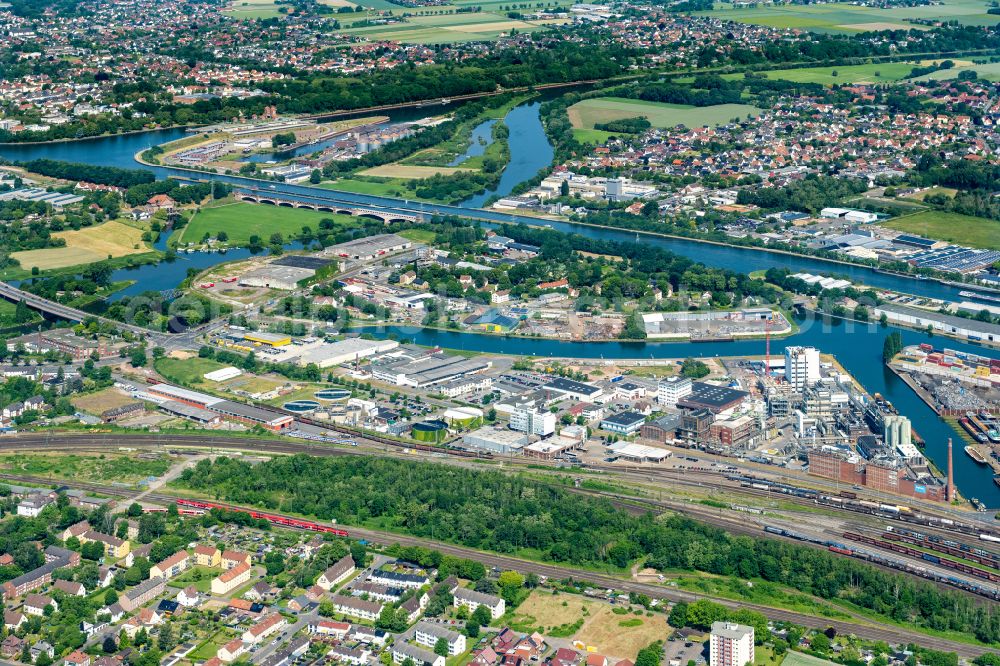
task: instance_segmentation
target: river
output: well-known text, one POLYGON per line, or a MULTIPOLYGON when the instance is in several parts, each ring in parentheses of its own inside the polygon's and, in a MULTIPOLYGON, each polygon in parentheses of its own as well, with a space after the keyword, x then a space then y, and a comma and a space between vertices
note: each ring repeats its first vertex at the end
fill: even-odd
MULTIPOLYGON (((832 355, 871 392, 880 392, 913 421, 914 427, 927 442, 926 454, 940 467, 945 468, 947 439, 955 440, 954 464, 957 485, 966 497, 977 497, 992 507, 1000 507, 1000 494, 988 467, 977 465, 962 451, 963 439, 881 363, 882 339, 892 328, 808 319, 800 321, 801 331, 789 339, 772 341, 772 353, 779 354, 786 344, 811 345, 832 355)), ((678 358, 688 356, 763 354, 763 341, 746 341, 722 343, 587 343, 500 337, 431 330, 385 329, 383 334, 393 333, 423 344, 487 352, 586 358, 678 358)), ((958 300, 959 287, 880 273, 866 267, 834 264, 813 258, 773 254, 751 248, 739 248, 643 235, 640 242, 668 249, 708 265, 749 272, 780 265, 796 271, 842 275, 872 286, 942 299, 958 300)), ((49 144, 0 146, 0 156, 14 160, 28 160, 42 157, 76 162, 134 168, 133 155, 151 146, 185 136, 184 129, 169 129, 137 134, 49 144)), ((510 111, 504 120, 508 127, 511 159, 495 191, 465 201, 462 207, 473 208, 493 194, 508 194, 516 184, 530 178, 552 160, 552 147, 545 135, 538 114, 539 101, 533 100, 510 111)), ((246 248, 226 252, 181 254, 175 261, 114 271, 113 280, 136 280, 136 284, 117 294, 116 298, 149 290, 169 291, 185 278, 189 268, 202 268, 251 256, 246 248)), ((398 200, 322 190, 299 185, 275 184, 275 191, 306 197, 324 198, 334 196, 341 200, 385 206, 401 206, 398 200)), ((562 222, 546 222, 554 229, 606 240, 633 242, 639 240, 634 233, 562 222)), ((940 337, 933 339, 921 332, 902 330, 905 344, 924 342, 982 353, 983 348, 940 337)), ((412 109, 390 114, 393 120, 411 119, 429 110, 412 109)), ((487 220, 488 225, 524 219, 494 212, 487 220)), ((461 212, 462 208, 425 204, 425 212, 461 212)), ((262 186, 246 179, 223 178, 231 182, 262 186)), ((155 170, 160 177, 177 172, 157 166, 155 170)), ((165 249, 166 235, 157 242, 158 249, 165 249)))

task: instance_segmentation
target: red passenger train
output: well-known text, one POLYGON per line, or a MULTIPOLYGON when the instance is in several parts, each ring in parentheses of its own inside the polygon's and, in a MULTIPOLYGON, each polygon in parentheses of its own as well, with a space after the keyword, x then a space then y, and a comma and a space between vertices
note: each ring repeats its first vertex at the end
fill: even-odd
POLYGON ((206 510, 217 509, 245 513, 256 519, 263 519, 274 525, 315 532, 327 533, 348 538, 349 533, 342 529, 324 525, 311 521, 298 519, 251 510, 233 507, 225 505, 186 499, 177 499, 176 504, 181 507, 206 510))

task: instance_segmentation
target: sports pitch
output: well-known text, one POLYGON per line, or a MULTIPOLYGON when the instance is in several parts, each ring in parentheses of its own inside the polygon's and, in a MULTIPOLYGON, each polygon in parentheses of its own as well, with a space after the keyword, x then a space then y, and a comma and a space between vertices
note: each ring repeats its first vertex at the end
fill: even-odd
POLYGON ((844 3, 836 3, 805 5, 762 6, 754 8, 736 8, 728 2, 718 2, 714 11, 701 13, 716 18, 779 28, 794 28, 825 32, 835 32, 846 33, 895 29, 926 29, 926 27, 909 22, 908 19, 931 19, 954 20, 967 25, 992 25, 998 23, 998 17, 987 14, 989 3, 985 0, 945 0, 940 4, 911 7, 877 8, 844 3))
POLYGON ((893 218, 880 224, 893 229, 934 239, 947 241, 975 248, 992 249, 1000 249, 1000 221, 941 211, 932 210, 893 218))
POLYGON ((360 175, 404 179, 418 179, 427 178, 435 175, 450 176, 460 172, 469 171, 475 171, 475 169, 452 167, 426 166, 417 166, 398 164, 390 164, 372 168, 360 172, 360 175))
POLYGON ((726 104, 704 107, 697 107, 612 97, 600 97, 584 100, 571 106, 567 111, 570 120, 574 128, 580 130, 592 130, 596 124, 622 119, 643 116, 647 118, 653 126, 666 128, 682 124, 688 127, 698 127, 724 124, 735 118, 745 118, 749 115, 757 115, 761 110, 749 105, 726 104))
POLYGON ((22 268, 30 270, 33 266, 42 270, 49 270, 93 263, 116 257, 145 253, 151 251, 141 239, 143 231, 117 221, 111 221, 97 226, 55 233, 53 237, 65 239, 66 247, 40 249, 12 253, 12 257, 18 260, 22 268))

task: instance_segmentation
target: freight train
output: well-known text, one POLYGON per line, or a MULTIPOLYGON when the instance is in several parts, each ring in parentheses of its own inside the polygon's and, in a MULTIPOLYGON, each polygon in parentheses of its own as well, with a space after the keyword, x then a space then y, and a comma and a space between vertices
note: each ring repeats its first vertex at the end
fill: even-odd
POLYGON ((963 558, 996 569, 1000 569, 1000 555, 975 547, 948 539, 943 539, 934 535, 928 535, 903 528, 888 526, 883 538, 895 541, 906 542, 927 549, 963 558))
POLYGON ((847 539, 864 543, 926 561, 936 565, 955 570, 965 574, 984 579, 994 583, 1000 583, 1000 573, 989 571, 947 558, 932 554, 912 547, 896 541, 887 540, 851 532, 846 532, 842 535, 847 539))
POLYGON ((912 574, 932 581, 961 589, 968 592, 994 600, 1000 601, 1000 592, 996 589, 954 576, 947 576, 909 562, 890 557, 881 553, 870 551, 830 540, 823 539, 776 527, 766 526, 765 531, 769 533, 826 547, 828 551, 842 555, 860 559, 871 563, 912 574))
POLYGON ((248 514, 256 519, 262 519, 272 524, 284 527, 322 533, 332 534, 337 536, 348 537, 349 533, 345 530, 307 520, 298 519, 252 510, 233 507, 225 505, 186 499, 176 499, 179 510, 183 511, 188 509, 207 511, 213 509, 244 513, 248 514))
POLYGON ((1000 532, 993 530, 987 530, 980 526, 921 513, 907 506, 858 500, 856 493, 849 491, 841 491, 839 495, 825 494, 812 489, 802 488, 755 477, 736 474, 730 474, 726 478, 731 481, 739 482, 742 487, 797 497, 810 500, 817 504, 909 523, 918 525, 961 533, 981 540, 1000 543, 1000 532))

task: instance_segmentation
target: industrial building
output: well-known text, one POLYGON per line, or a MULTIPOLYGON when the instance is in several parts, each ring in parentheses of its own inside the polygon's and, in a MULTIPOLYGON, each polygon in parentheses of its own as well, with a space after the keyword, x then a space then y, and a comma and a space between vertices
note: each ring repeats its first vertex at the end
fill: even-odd
POLYGON ((463 444, 468 448, 477 449, 500 454, 506 454, 519 453, 529 441, 526 434, 511 430, 489 426, 463 435, 463 444))
POLYGON ((603 396, 603 390, 599 387, 584 383, 560 377, 557 377, 543 386, 545 389, 562 394, 569 398, 579 401, 583 401, 594 402, 603 396))
POLYGON ((637 463, 657 463, 661 462, 672 455, 669 450, 633 443, 623 442, 618 442, 608 446, 609 457, 619 460, 637 463))
POLYGON ((692 382, 692 392, 676 402, 678 407, 694 410, 707 410, 715 414, 737 408, 750 395, 746 391, 700 382, 692 382))
POLYGON ((362 238, 328 247, 322 251, 325 256, 358 261, 368 261, 387 254, 412 248, 413 243, 407 239, 395 234, 383 234, 362 238))
POLYGON ((179 413, 175 406, 164 407, 164 403, 173 402, 218 414, 225 419, 251 426, 259 425, 269 430, 277 432, 290 429, 294 423, 294 419, 290 416, 253 406, 234 402, 206 394, 166 384, 157 384, 146 388, 145 393, 149 399, 159 404, 164 411, 175 412, 186 418, 199 418, 200 412, 185 414, 179 413))
POLYGON ((518 405, 511 414, 509 424, 512 430, 542 437, 546 437, 555 433, 556 421, 556 415, 550 411, 537 409, 532 406, 518 405))
POLYGON ((244 286, 259 287, 289 291, 297 289, 300 281, 310 279, 317 273, 314 269, 273 264, 249 271, 239 277, 239 285, 244 286))
POLYGON ((662 379, 657 385, 657 394, 656 398, 658 403, 665 406, 676 406, 677 402, 691 393, 692 389, 692 381, 690 378, 681 376, 673 376, 662 379))
POLYGON ((469 375, 483 372, 492 366, 492 362, 479 358, 469 358, 441 353, 437 353, 418 359, 400 359, 372 365, 373 377, 378 380, 402 386, 421 388, 440 384, 469 375))
POLYGON ((812 347, 790 346, 785 348, 785 377, 787 382, 798 390, 820 380, 820 366, 819 351, 812 347))
POLYGON ((392 340, 368 340, 360 338, 349 338, 331 343, 325 343, 302 354, 298 359, 299 365, 306 365, 313 363, 322 368, 326 368, 355 361, 381 353, 390 351, 399 347, 399 343, 392 340))
POLYGON ((645 422, 645 417, 641 414, 634 412, 628 411, 609 416, 602 420, 600 424, 601 429, 618 434, 629 436, 639 431, 641 427, 645 422))
POLYGON ((884 303, 872 308, 874 318, 879 318, 884 314, 889 323, 898 324, 921 329, 931 328, 935 331, 977 342, 982 341, 996 342, 1000 341, 1000 325, 915 308, 888 303, 884 303))

